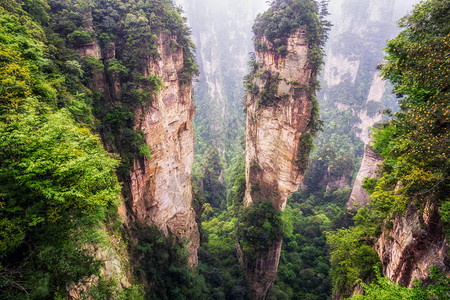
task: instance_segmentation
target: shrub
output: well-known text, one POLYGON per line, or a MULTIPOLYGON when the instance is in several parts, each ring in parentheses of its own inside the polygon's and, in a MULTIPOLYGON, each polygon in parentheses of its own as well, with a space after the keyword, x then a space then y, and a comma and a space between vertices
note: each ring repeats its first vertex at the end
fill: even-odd
POLYGON ((67 35, 69 42, 75 46, 81 46, 90 42, 92 42, 92 38, 90 34, 88 32, 81 30, 75 30, 75 31, 67 35))
POLYGON ((268 250, 275 240, 280 239, 283 234, 283 222, 281 216, 281 211, 275 210, 270 202, 261 202, 250 207, 244 210, 237 228, 237 238, 240 245, 247 258, 251 261, 257 258, 257 254, 263 253, 268 250))

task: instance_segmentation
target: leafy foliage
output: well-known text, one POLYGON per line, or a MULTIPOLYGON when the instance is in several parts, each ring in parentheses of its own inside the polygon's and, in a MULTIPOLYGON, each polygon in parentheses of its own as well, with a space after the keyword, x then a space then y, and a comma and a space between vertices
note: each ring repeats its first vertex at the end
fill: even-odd
MULTIPOLYGON (((327 33, 332 24, 322 18, 326 13, 326 4, 322 2, 322 11, 321 18, 318 17, 319 13, 319 6, 317 2, 313 0, 273 0, 270 9, 258 16, 253 27, 254 34, 259 40, 263 35, 273 44, 277 52, 283 56, 287 54, 286 44, 289 35, 300 28, 305 29, 309 47, 309 58, 315 74, 323 62, 323 52, 322 48, 325 44, 327 33)), ((255 49, 260 50, 261 46, 256 45, 255 49)))
MULTIPOLYGON (((262 202, 246 208, 245 208, 241 215, 237 229, 237 239, 246 257, 249 261, 253 261, 256 259, 257 255, 268 251, 273 242, 281 237, 283 233, 283 223, 280 211, 274 209, 270 202, 262 202)), ((250 265, 254 265, 251 262, 250 265)))
POLYGON ((202 244, 199 250, 199 264, 198 271, 204 276, 208 288, 214 296, 214 299, 250 299, 250 292, 244 277, 236 255, 236 231, 237 219, 230 210, 212 215, 204 214, 202 223, 202 244))
POLYGON ((64 109, 54 112, 46 105, 30 99, 23 99, 17 109, 13 108, 0 116, 0 192, 2 199, 0 210, 1 226, 0 247, 3 251, 0 257, 0 280, 4 291, 11 297, 30 293, 34 297, 47 297, 67 294, 66 287, 99 272, 100 262, 91 255, 93 250, 83 246, 89 243, 98 243, 100 236, 97 231, 101 222, 106 220, 106 212, 109 207, 116 208, 120 189, 115 172, 118 163, 108 155, 101 145, 98 138, 90 133, 88 129, 76 125, 68 111, 64 109))
POLYGON ((270 71, 266 70, 264 70, 263 75, 262 73, 261 78, 265 80, 265 83, 263 89, 259 92, 260 99, 258 103, 259 104, 265 106, 269 106, 274 103, 275 103, 280 99, 277 95, 278 86, 279 80, 279 74, 277 73, 273 75, 272 75, 270 71))
POLYGON ((373 283, 369 285, 362 284, 365 292, 365 295, 357 295, 351 298, 352 300, 375 299, 385 300, 394 299, 404 299, 408 300, 419 299, 445 299, 450 297, 450 282, 448 277, 443 272, 432 266, 430 273, 431 284, 426 284, 416 281, 413 288, 406 288, 390 281, 389 278, 381 277, 379 270, 377 273, 377 283, 373 283))
POLYGON ((393 83, 395 92, 400 96, 405 96, 399 102, 401 111, 395 114, 394 118, 375 131, 374 146, 385 159, 382 176, 373 191, 372 198, 375 204, 383 210, 403 211, 411 200, 422 207, 430 199, 440 199, 441 203, 449 201, 448 195, 449 153, 448 145, 450 141, 448 126, 449 122, 449 96, 448 91, 450 83, 448 76, 450 69, 447 59, 450 48, 448 18, 444 12, 450 8, 450 1, 426 1, 416 7, 411 16, 402 19, 400 25, 406 29, 395 38, 387 43, 387 63, 382 68, 382 75, 393 83), (398 182, 401 182, 401 187, 395 191, 398 182))
POLYGON ((182 242, 177 241, 175 237, 165 237, 155 226, 147 227, 142 227, 138 225, 139 237, 135 252, 136 260, 140 262, 137 271, 139 276, 143 276, 148 284, 146 291, 146 299, 190 299, 194 298, 209 299, 213 298, 202 298, 202 296, 208 294, 202 277, 192 274, 187 267, 187 250, 183 246, 182 242))
POLYGON ((218 179, 223 177, 223 167, 220 158, 219 152, 215 146, 210 145, 203 154, 200 162, 194 166, 193 182, 195 186, 201 187, 202 197, 204 198, 199 204, 200 206, 206 203, 210 204, 214 208, 225 210, 227 206, 226 195, 226 188, 224 182, 218 179))
POLYGON ((314 145, 313 143, 313 139, 312 134, 307 132, 301 135, 300 140, 299 148, 296 161, 297 164, 302 171, 305 171, 308 165, 309 159, 309 154, 314 145))
MULTIPOLYGON (((381 68, 383 76, 391 82, 398 97, 401 111, 395 114, 392 119, 386 122, 376 129, 373 139, 374 148, 384 157, 380 178, 365 180, 364 186, 371 195, 372 202, 368 208, 360 210, 355 218, 355 226, 348 229, 328 233, 327 239, 331 249, 331 260, 334 271, 333 277, 335 290, 345 295, 350 295, 351 286, 360 281, 365 282, 376 279, 367 267, 376 261, 358 260, 359 254, 354 252, 370 248, 380 233, 379 225, 405 210, 410 205, 414 203, 419 210, 424 208, 427 203, 433 202, 439 205, 445 231, 448 226, 448 151, 449 138, 447 129, 449 121, 447 114, 448 110, 449 65, 447 61, 449 51, 448 44, 449 29, 447 12, 450 6, 450 1, 437 1, 429 0, 417 5, 411 15, 402 19, 400 24, 404 29, 398 36, 387 43, 386 54, 386 61, 381 68), (352 256, 345 256, 352 252, 352 256)), ((413 289, 408 289, 389 283, 386 279, 378 278, 379 283, 366 286, 367 298, 386 299, 400 298, 411 299, 427 299, 434 297, 419 286, 413 289)), ((448 297, 444 289, 440 296, 448 297)), ((357 296, 356 299, 365 299, 366 296, 357 296)), ((430 276, 437 278, 434 270, 430 276)), ((431 284, 430 292, 435 288, 431 284)))
POLYGON ((372 248, 377 237, 381 232, 382 215, 367 208, 361 208, 354 218, 355 222, 354 226, 347 229, 340 229, 334 232, 327 232, 327 243, 330 247, 330 252, 331 256, 330 261, 332 266, 333 289, 343 295, 348 296, 352 294, 354 288, 359 281, 368 282, 375 279, 374 268, 379 267, 379 258, 376 252, 372 248))
POLYGON ((93 93, 82 84, 84 72, 100 68, 98 61, 88 57, 83 64, 73 56, 73 52, 64 47, 48 28, 43 28, 49 21, 47 1, 1 2, 0 13, 0 78, 1 82, 0 95, 0 250, 0 297, 7 299, 45 299, 67 297, 69 286, 87 283, 93 275, 99 275, 103 262, 94 256, 99 248, 110 245, 107 237, 110 233, 105 228, 116 228, 118 223, 117 210, 120 188, 115 172, 119 162, 105 151, 98 138, 88 129, 93 127, 92 102, 93 93))

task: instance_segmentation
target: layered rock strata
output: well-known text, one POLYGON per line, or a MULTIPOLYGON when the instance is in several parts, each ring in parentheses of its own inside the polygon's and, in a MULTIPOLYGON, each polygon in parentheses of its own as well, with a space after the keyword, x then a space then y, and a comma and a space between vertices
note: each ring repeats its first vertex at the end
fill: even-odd
POLYGON ((182 84, 178 75, 184 66, 182 49, 169 49, 169 43, 165 41, 171 37, 160 33, 158 44, 158 52, 162 55, 157 61, 149 60, 143 75, 147 76, 151 74, 156 75, 162 79, 164 87, 159 94, 155 95, 153 100, 146 105, 138 108, 136 112, 137 119, 135 125, 135 129, 144 132, 146 143, 151 148, 152 159, 143 158, 134 160, 133 169, 130 173, 130 190, 131 198, 128 203, 137 220, 144 224, 154 224, 167 235, 173 234, 180 238, 188 241, 189 261, 192 266, 197 266, 197 251, 199 244, 199 234, 192 202, 191 170, 194 158, 194 130, 192 124, 195 112, 192 83, 182 84))
MULTIPOLYGON (((174 234, 180 239, 188 241, 187 247, 189 251, 189 264, 194 267, 198 264, 197 251, 199 244, 199 233, 192 202, 191 170, 194 158, 194 136, 193 121, 195 113, 195 108, 193 98, 193 90, 191 82, 182 83, 179 76, 184 66, 183 51, 181 47, 170 47, 171 41, 177 37, 161 32, 157 39, 158 58, 150 58, 147 62, 142 75, 146 78, 150 75, 155 75, 161 78, 163 87, 159 93, 154 95, 152 101, 138 107, 135 111, 135 130, 145 133, 145 141, 151 150, 151 159, 143 158, 134 158, 132 170, 128 179, 125 184, 129 186, 126 190, 128 213, 125 222, 136 221, 144 225, 155 225, 167 235, 174 234)), ((114 99, 118 101, 121 91, 121 84, 117 75, 107 71, 103 73, 94 73, 93 86, 105 95, 105 99, 114 99)), ((95 39, 77 49, 81 56, 91 55, 105 61, 110 61, 116 58, 115 43, 107 43, 102 50, 95 39)), ((88 29, 92 27, 92 17, 90 13, 87 17, 88 29)))
MULTIPOLYGON (((245 208, 263 201, 271 202, 275 210, 283 210, 286 206, 287 197, 299 187, 304 175, 304 167, 300 162, 299 157, 309 154, 309 150, 301 141, 302 134, 309 134, 313 104, 310 98, 312 92, 309 86, 315 77, 308 59, 308 45, 305 31, 299 30, 290 35, 287 39, 287 55, 281 55, 276 51, 268 50, 256 51, 256 66, 249 83, 254 87, 247 93, 246 144, 246 188, 244 202, 245 208), (267 100, 267 93, 271 94, 267 100)), ((238 244, 238 251, 241 263, 244 267, 246 277, 255 299, 265 299, 275 279, 281 250, 282 240, 280 236, 274 240, 268 250, 263 253, 259 253, 254 264, 248 263, 238 244)), ((264 38, 256 42, 264 43, 266 49, 274 49, 274 45, 264 38)))

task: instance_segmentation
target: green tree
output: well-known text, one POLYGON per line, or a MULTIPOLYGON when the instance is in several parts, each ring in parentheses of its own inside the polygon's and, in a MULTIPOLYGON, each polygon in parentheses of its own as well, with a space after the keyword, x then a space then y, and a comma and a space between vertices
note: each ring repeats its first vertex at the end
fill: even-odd
POLYGON ((449 28, 449 17, 446 13, 450 7, 450 1, 437 1, 429 0, 416 7, 410 17, 403 18, 400 24, 404 29, 396 38, 388 42, 386 50, 386 62, 382 68, 383 77, 392 82, 396 93, 403 97, 399 102, 401 111, 395 114, 394 118, 375 131, 374 146, 385 159, 383 175, 372 195, 375 204, 386 205, 386 198, 393 210, 404 210, 408 202, 415 198, 416 204, 423 205, 434 197, 445 203, 448 199, 449 177, 449 150, 450 136, 447 128, 450 121, 449 108, 450 65, 447 60, 450 51, 449 28), (397 182, 401 182, 400 189, 394 192, 397 182))
POLYGON ((7 119, 3 116, 0 123, 0 191, 2 202, 0 209, 0 247, 3 251, 0 256, 1 284, 10 296, 26 292, 38 296, 59 294, 64 295, 68 284, 84 279, 99 271, 100 262, 94 259, 91 250, 82 245, 98 242, 100 237, 97 231, 101 223, 105 221, 108 209, 117 207, 120 189, 115 172, 117 161, 111 158, 102 147, 98 138, 90 133, 86 128, 78 127, 65 109, 56 113, 34 101, 27 101, 20 107, 21 113, 9 112, 7 119))
POLYGON ((407 288, 395 283, 391 282, 389 278, 383 277, 377 271, 377 283, 373 283, 369 285, 363 284, 365 295, 357 295, 351 298, 353 300, 375 299, 383 300, 406 299, 404 300, 431 299, 448 299, 450 296, 450 279, 441 271, 434 267, 430 268, 430 276, 431 282, 424 284, 418 281, 415 282, 413 288, 407 288))

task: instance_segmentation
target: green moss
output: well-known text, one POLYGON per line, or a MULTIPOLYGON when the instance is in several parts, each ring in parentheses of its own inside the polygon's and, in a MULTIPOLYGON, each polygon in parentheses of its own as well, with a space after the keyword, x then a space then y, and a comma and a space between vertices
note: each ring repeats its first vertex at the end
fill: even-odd
POLYGON ((259 100, 258 104, 264 106, 269 106, 277 102, 277 101, 281 99, 277 96, 279 79, 279 72, 273 75, 268 71, 266 70, 262 73, 261 78, 266 81, 265 82, 263 89, 260 91, 259 96, 259 100))

